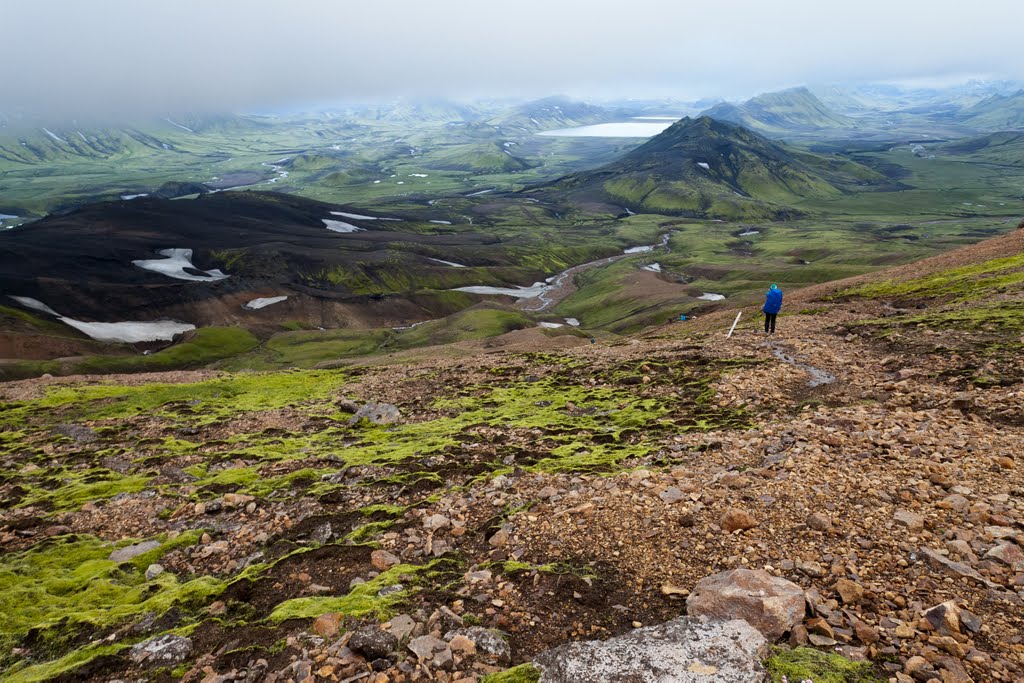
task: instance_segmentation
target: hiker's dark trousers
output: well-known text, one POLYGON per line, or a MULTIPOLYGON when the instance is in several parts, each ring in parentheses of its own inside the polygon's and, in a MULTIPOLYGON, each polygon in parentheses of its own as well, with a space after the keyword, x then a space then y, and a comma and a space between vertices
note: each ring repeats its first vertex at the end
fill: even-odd
POLYGON ((771 313, 765 313, 765 333, 774 333, 775 331, 776 322, 777 314, 771 313))

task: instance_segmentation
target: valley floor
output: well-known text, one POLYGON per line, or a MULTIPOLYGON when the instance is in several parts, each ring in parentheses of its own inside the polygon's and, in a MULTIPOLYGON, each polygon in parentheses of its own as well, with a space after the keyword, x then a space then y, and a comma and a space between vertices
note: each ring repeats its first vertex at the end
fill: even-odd
MULTIPOLYGON (((393 361, 326 371, 54 378, 0 384, 0 612, 0 669, 10 681, 76 676, 92 679, 170 677, 192 680, 473 681, 570 639, 602 638, 676 617, 696 580, 728 568, 756 567, 804 587, 814 611, 789 639, 873 662, 878 675, 896 680, 1021 680, 1024 675, 1024 370, 1020 322, 972 321, 979 310, 1018 311, 1022 291, 1001 283, 981 300, 933 299, 918 309, 901 297, 856 295, 858 285, 878 285, 878 276, 789 293, 776 336, 766 337, 749 310, 733 338, 724 338, 735 312, 727 311, 608 344, 570 337, 558 348, 502 347, 499 339, 479 343, 468 357, 418 356, 415 366, 393 361), (472 630, 475 647, 450 639, 428 655, 378 653, 351 634, 363 625, 380 623, 398 637, 443 636, 453 629, 485 626, 505 633, 510 650, 472 630), (922 612, 950 600, 965 612, 955 632, 935 631, 922 612), (401 417, 377 425, 350 415, 368 402, 397 405, 401 417), (113 549, 133 547, 136 557, 109 559, 113 549), (158 635, 174 647, 145 647, 158 635), (142 551, 129 542, 153 539, 142 551)), ((1024 230, 896 271, 898 282, 1022 253, 1024 230)))

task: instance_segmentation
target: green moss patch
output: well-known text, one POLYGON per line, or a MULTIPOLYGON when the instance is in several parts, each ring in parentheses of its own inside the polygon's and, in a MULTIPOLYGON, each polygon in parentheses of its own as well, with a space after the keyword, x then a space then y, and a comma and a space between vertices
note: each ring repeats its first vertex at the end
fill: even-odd
POLYGON ((67 654, 83 639, 92 640, 96 634, 136 621, 146 614, 161 615, 173 607, 188 610, 204 606, 224 589, 224 582, 209 576, 182 582, 168 571, 147 582, 144 576, 145 567, 173 549, 197 543, 201 531, 193 531, 163 542, 160 547, 126 563, 118 564, 109 559, 111 551, 127 543, 110 544, 93 537, 77 536, 60 537, 41 542, 28 550, 0 557, 0 612, 5 616, 0 622, 0 674, 13 675, 29 662, 3 655, 18 646, 31 634, 32 663, 64 655, 60 669, 80 664, 102 652, 67 654))
POLYGON ((529 663, 522 664, 507 670, 485 676, 480 683, 538 683, 542 674, 541 670, 529 663))
POLYGON ((30 414, 42 418, 51 408, 65 409, 64 420, 71 416, 84 420, 94 420, 131 417, 140 414, 154 415, 186 422, 191 425, 203 425, 237 413, 276 409, 327 397, 345 382, 345 376, 338 372, 312 372, 247 373, 227 376, 196 383, 170 384, 153 383, 136 386, 109 384, 66 386, 51 389, 44 398, 18 405, 0 413, 0 424, 11 423, 30 414))
POLYGON ((877 677, 873 672, 872 665, 868 662, 856 662, 836 654, 824 652, 810 648, 800 648, 790 649, 776 648, 774 655, 764 662, 773 683, 781 683, 784 677, 792 683, 808 680, 818 683, 881 683, 884 679, 877 677))
POLYGON ((370 581, 355 586, 348 594, 338 597, 310 597, 287 600, 276 607, 268 619, 273 623, 278 623, 292 619, 311 619, 327 613, 340 613, 353 618, 371 617, 384 621, 392 615, 395 607, 408 598, 412 591, 416 590, 414 583, 417 575, 428 571, 438 566, 443 560, 436 560, 425 565, 413 565, 403 564, 397 565, 382 573, 370 581), (402 590, 383 595, 379 594, 382 588, 398 585, 402 583, 402 590))
POLYGON ((147 476, 142 475, 124 476, 108 470, 80 470, 58 475, 56 482, 46 477, 41 481, 39 486, 30 485, 29 492, 19 504, 24 505, 38 505, 54 511, 72 510, 77 509, 87 502, 96 502, 122 494, 136 493, 145 489, 149 480, 147 476))

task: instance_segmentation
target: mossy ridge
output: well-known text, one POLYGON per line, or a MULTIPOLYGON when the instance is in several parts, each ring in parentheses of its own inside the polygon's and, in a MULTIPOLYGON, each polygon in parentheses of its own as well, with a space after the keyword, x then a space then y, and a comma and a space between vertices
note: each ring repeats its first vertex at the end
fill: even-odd
POLYGON ((277 606, 268 618, 271 623, 279 623, 292 619, 311 619, 326 613, 337 612, 353 618, 372 617, 382 621, 391 616, 395 607, 407 599, 416 589, 415 582, 418 575, 440 569, 454 561, 450 559, 439 558, 423 565, 398 564, 369 581, 355 586, 343 597, 306 597, 284 601, 277 606), (379 596, 380 589, 402 583, 403 590, 379 596))
POLYGON ((19 502, 17 507, 40 506, 55 512, 74 510, 89 502, 95 502, 123 494, 136 493, 145 489, 149 483, 150 477, 141 474, 125 476, 107 469, 90 469, 56 473, 47 472, 40 482, 32 483, 23 480, 22 485, 27 489, 27 493, 19 502), (58 480, 54 487, 48 489, 44 486, 54 479, 55 473, 58 480))
MULTIPOLYGON (((103 453, 91 452, 81 469, 49 468, 27 475, 9 473, 27 488, 16 503, 63 509, 147 487, 153 475, 144 468, 169 457, 197 454, 205 460, 185 470, 199 480, 189 484, 201 499, 203 491, 234 490, 262 497, 281 490, 307 487, 313 496, 337 487, 323 478, 349 465, 396 465, 405 467, 423 460, 424 466, 386 476, 375 484, 445 486, 446 477, 423 458, 442 458, 442 470, 457 466, 450 456, 463 452, 462 443, 470 439, 486 445, 470 465, 459 459, 458 466, 473 476, 481 476, 480 467, 493 473, 512 463, 537 471, 614 471, 624 461, 649 455, 654 448, 652 439, 662 432, 744 427, 748 421, 743 411, 715 407, 710 382, 735 363, 688 358, 629 361, 594 371, 573 356, 523 355, 524 365, 496 369, 494 383, 461 388, 451 397, 439 399, 430 407, 439 413, 434 419, 383 426, 365 423, 354 428, 343 423, 324 398, 343 383, 343 375, 320 372, 289 372, 219 378, 189 385, 157 385, 153 393, 138 392, 139 388, 104 385, 58 390, 39 400, 16 407, 15 412, 31 411, 66 400, 81 415, 114 419, 113 415, 135 415, 144 407, 152 407, 156 419, 181 425, 286 405, 299 405, 299 412, 323 413, 325 428, 303 433, 262 432, 236 435, 211 446, 168 437, 147 440, 147 454, 131 475, 94 466, 103 453), (540 365, 547 376, 509 384, 509 379, 540 365), (638 396, 634 388, 643 372, 655 393, 638 396), (295 466, 268 467, 279 461, 295 461, 295 466), (258 394, 277 389, 283 394, 271 397, 258 394), (194 405, 180 399, 195 395, 194 405), (533 449, 518 444, 535 443, 533 449)), ((181 485, 165 484, 159 490, 172 496, 181 485)), ((23 437, 4 438, 13 448, 23 437)), ((123 449, 105 449, 107 455, 122 455, 123 449)), ((99 428, 102 439, 118 437, 99 428)))
MULTIPOLYGON (((201 478, 192 484, 198 487, 236 484, 242 491, 259 495, 288 485, 298 478, 318 478, 343 466, 404 464, 432 455, 441 455, 459 447, 467 434, 482 426, 504 431, 542 429, 552 444, 571 444, 577 450, 592 445, 579 439, 580 434, 600 434, 612 443, 598 448, 589 469, 599 460, 616 459, 642 454, 639 448, 616 454, 626 445, 620 443, 626 430, 649 429, 655 420, 672 415, 673 409, 669 402, 657 399, 639 399, 623 390, 608 388, 559 387, 548 381, 507 386, 468 388, 462 391, 473 395, 437 400, 432 408, 448 415, 430 420, 392 425, 364 425, 358 428, 332 427, 310 434, 277 436, 258 440, 250 436, 247 446, 218 454, 220 460, 239 459, 264 463, 276 460, 308 459, 314 462, 318 456, 330 455, 335 467, 305 469, 279 477, 270 477, 260 473, 257 466, 224 469, 212 474, 201 468, 193 468, 189 472, 201 478), (584 407, 587 414, 572 414, 567 403, 584 407), (545 407, 536 404, 551 401, 545 407)), ((398 477, 438 478, 435 472, 417 472, 394 475, 398 477)), ((576 453, 558 451, 557 458, 576 457, 576 453)), ((395 478, 391 483, 408 484, 395 478)), ((698 416, 693 425, 703 424, 698 416)))
MULTIPOLYGON (((92 537, 73 536, 52 538, 23 552, 0 559, 0 607, 3 613, 23 617, 0 625, 0 652, 17 647, 29 630, 42 633, 32 650, 45 656, 63 654, 59 659, 29 665, 28 660, 4 659, 0 653, 0 674, 4 680, 40 681, 73 671, 100 656, 113 655, 145 637, 127 637, 111 647, 93 641, 68 653, 78 635, 77 625, 88 626, 92 634, 130 624, 135 617, 150 613, 161 615, 174 606, 192 608, 192 616, 167 633, 188 634, 203 621, 197 611, 239 581, 257 581, 279 564, 316 549, 316 545, 298 547, 271 561, 250 565, 229 580, 203 576, 181 584, 174 575, 166 572, 147 583, 142 575, 146 567, 174 549, 198 543, 202 529, 186 532, 125 563, 118 564, 107 559, 113 549, 133 543, 129 539, 113 545, 92 537), (39 605, 52 608, 47 615, 39 616, 39 605), (78 592, 83 599, 69 602, 68 596, 78 592), (30 604, 35 610, 16 610, 30 604), (149 596, 155 585, 161 592, 149 596), (51 580, 39 574, 55 575, 51 580), (41 599, 45 595, 54 599, 41 599)), ((376 596, 378 589, 421 574, 425 583, 435 576, 453 573, 456 560, 441 558, 423 566, 401 565, 375 578, 366 589, 351 592, 352 616, 381 615, 412 594, 411 590, 384 596, 376 596)), ((284 613, 315 597, 282 602, 284 613)), ((292 616, 278 620, 272 615, 264 620, 275 624, 292 616)))
MULTIPOLYGON (((8 431, 0 431, 0 455, 6 455, 16 453, 23 454, 28 450, 25 445, 25 440, 29 437, 28 433, 22 430, 12 430, 8 431)), ((34 452, 35 449, 30 449, 34 452)))
POLYGON ((122 642, 113 645, 105 644, 91 644, 74 650, 58 659, 38 664, 30 664, 22 662, 26 666, 18 669, 9 669, 2 672, 5 683, 37 683, 57 679, 66 674, 70 674, 100 657, 113 656, 130 647, 130 643, 122 642))
POLYGON ((927 353, 957 354, 959 368, 947 371, 944 376, 960 381, 966 381, 978 387, 1011 385, 1022 380, 1018 362, 1024 351, 1024 343, 1016 339, 1024 332, 1024 300, 1007 303, 937 310, 915 315, 859 321, 849 327, 866 331, 892 345, 927 353), (935 336, 914 335, 914 329, 936 330, 935 336))
POLYGON ((499 569, 502 573, 510 575, 526 572, 536 572, 556 575, 573 576, 586 580, 598 579, 600 574, 590 567, 582 565, 576 565, 569 562, 556 562, 537 565, 515 560, 509 560, 501 562, 496 562, 486 565, 499 569))
POLYGON ((897 327, 922 327, 936 329, 954 329, 972 331, 1015 332, 1024 330, 1024 300, 961 308, 945 308, 915 315, 897 316, 889 318, 862 320, 850 325, 854 327, 875 327, 890 331, 897 327))
MULTIPOLYGON (((426 321, 405 329, 381 328, 281 332, 270 338, 258 351, 236 357, 224 363, 223 367, 234 370, 297 367, 309 368, 350 358, 373 356, 396 351, 489 338, 535 325, 533 318, 519 311, 505 308, 495 304, 473 304, 475 296, 463 292, 447 291, 430 292, 433 298, 463 298, 453 307, 466 309, 437 320, 426 321)), ((507 281, 498 279, 491 284, 502 284, 507 281)), ((467 284, 481 284, 479 278, 467 284)))
POLYGON ((851 297, 864 298, 897 298, 909 300, 940 299, 950 299, 960 302, 976 301, 997 292, 1024 288, 1024 253, 1013 256, 989 260, 984 262, 938 272, 923 277, 900 281, 894 280, 866 284, 840 292, 835 298, 851 297))
POLYGON ((805 647, 791 649, 775 648, 772 656, 764 662, 772 683, 780 683, 785 679, 793 683, 810 679, 815 683, 882 683, 884 679, 875 675, 870 662, 855 662, 837 654, 825 652, 805 647))

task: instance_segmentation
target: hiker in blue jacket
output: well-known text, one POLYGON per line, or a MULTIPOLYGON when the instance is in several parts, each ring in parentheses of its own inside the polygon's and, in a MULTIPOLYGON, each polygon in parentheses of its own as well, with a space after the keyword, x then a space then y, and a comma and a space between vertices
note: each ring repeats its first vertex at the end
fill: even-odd
POLYGON ((773 283, 767 292, 766 299, 763 309, 765 316, 765 334, 774 334, 775 330, 777 316, 781 309, 783 300, 783 292, 778 287, 778 285, 773 283))

